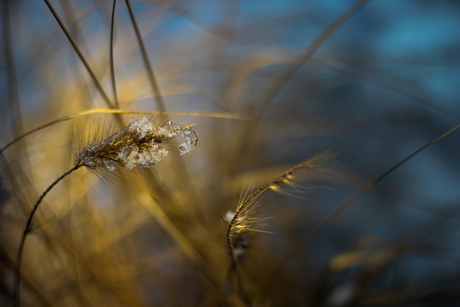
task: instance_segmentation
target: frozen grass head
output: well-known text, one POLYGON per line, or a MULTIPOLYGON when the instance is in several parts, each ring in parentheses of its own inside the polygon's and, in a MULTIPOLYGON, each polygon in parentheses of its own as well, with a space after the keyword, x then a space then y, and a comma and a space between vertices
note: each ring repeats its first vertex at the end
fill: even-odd
POLYGON ((77 165, 81 165, 94 170, 103 168, 111 172, 118 169, 131 170, 136 167, 144 168, 148 168, 157 164, 169 154, 169 150, 164 146, 166 142, 179 135, 184 136, 184 142, 179 145, 180 155, 184 154, 189 152, 195 148, 198 140, 196 133, 188 126, 184 126, 170 122, 163 126, 157 127, 145 117, 139 120, 133 118, 128 126, 121 131, 113 134, 101 141, 95 141, 83 148, 79 148, 77 152, 77 165))

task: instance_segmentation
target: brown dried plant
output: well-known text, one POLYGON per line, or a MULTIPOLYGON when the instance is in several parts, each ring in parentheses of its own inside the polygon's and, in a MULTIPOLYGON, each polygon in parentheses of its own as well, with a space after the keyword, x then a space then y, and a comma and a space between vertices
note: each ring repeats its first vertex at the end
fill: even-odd
POLYGON ((241 202, 238 206, 233 216, 229 219, 227 231, 227 242, 229 251, 229 255, 232 263, 237 263, 243 253, 239 245, 237 253, 232 239, 236 233, 237 234, 249 231, 257 231, 256 225, 258 218, 253 215, 254 207, 258 205, 258 200, 264 192, 270 189, 274 191, 283 193, 286 188, 294 186, 295 182, 298 178, 296 173, 305 170, 311 169, 317 167, 326 157, 326 152, 315 156, 306 161, 301 163, 286 171, 276 177, 256 190, 255 192, 241 202))

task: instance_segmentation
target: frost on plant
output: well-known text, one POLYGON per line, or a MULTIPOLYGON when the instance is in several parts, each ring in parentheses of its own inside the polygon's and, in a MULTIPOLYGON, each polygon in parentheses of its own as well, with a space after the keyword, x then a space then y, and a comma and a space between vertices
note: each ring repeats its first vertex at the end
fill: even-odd
POLYGON ((158 163, 170 153, 164 146, 167 141, 179 135, 183 136, 184 142, 179 145, 181 155, 189 152, 195 148, 198 140, 196 133, 190 127, 177 124, 170 122, 161 127, 156 127, 145 117, 139 120, 132 119, 129 125, 120 132, 112 135, 101 141, 95 141, 83 148, 78 149, 77 163, 92 169, 96 169, 102 167, 111 172, 122 167, 127 170, 131 170, 136 167, 144 168, 148 168, 158 163))
POLYGON ((167 125, 158 129, 160 134, 162 134, 168 137, 173 137, 178 134, 182 134, 184 138, 184 142, 179 145, 180 153, 182 155, 187 153, 193 150, 196 146, 198 138, 195 132, 189 127, 184 126, 176 124, 169 122, 167 125))
POLYGON ((182 132, 184 139, 184 143, 180 144, 179 148, 181 152, 181 155, 185 154, 193 150, 196 146, 198 139, 198 138, 195 132, 189 127, 184 127, 181 132, 182 132))

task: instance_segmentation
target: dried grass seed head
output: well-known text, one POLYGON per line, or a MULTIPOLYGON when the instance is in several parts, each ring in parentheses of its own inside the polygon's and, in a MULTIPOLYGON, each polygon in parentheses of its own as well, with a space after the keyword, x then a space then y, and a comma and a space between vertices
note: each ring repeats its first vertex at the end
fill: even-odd
POLYGON ((291 189, 295 192, 301 192, 296 185, 296 181, 299 180, 299 176, 298 172, 304 170, 309 170, 309 172, 316 169, 322 169, 322 163, 326 161, 331 156, 329 152, 325 152, 315 156, 304 162, 295 166, 279 175, 255 191, 255 192, 248 196, 247 193, 242 194, 235 213, 229 212, 226 214, 225 219, 228 223, 227 234, 227 242, 232 259, 236 260, 235 255, 235 249, 237 246, 232 238, 236 235, 240 235, 249 231, 264 232, 268 232, 266 231, 258 230, 256 225, 263 219, 257 214, 256 210, 260 203, 260 198, 264 192, 270 189, 276 192, 280 192, 288 195, 297 196, 286 191, 286 189, 291 189))
POLYGON ((189 152, 195 148, 198 140, 196 133, 192 130, 190 126, 184 126, 170 122, 161 127, 156 127, 145 117, 139 120, 133 118, 128 126, 121 131, 113 134, 101 141, 95 141, 83 148, 79 148, 77 152, 77 159, 76 163, 87 167, 91 169, 97 169, 104 168, 111 172, 120 168, 131 170, 136 167, 144 168, 148 168, 157 164, 169 154, 169 150, 164 147, 164 143, 181 134, 184 138, 184 142, 179 147, 181 155, 189 152))

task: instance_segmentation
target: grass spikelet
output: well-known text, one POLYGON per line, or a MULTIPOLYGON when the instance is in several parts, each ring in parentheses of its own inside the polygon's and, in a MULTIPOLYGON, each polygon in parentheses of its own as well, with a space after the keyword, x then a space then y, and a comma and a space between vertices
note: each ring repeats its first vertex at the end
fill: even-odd
POLYGON ((177 124, 169 123, 161 127, 155 127, 145 116, 140 120, 132 119, 129 125, 120 132, 113 134, 101 141, 95 141, 83 148, 79 148, 77 152, 77 158, 76 165, 81 164, 92 170, 104 168, 111 172, 122 167, 126 170, 131 170, 135 167, 148 168, 155 165, 168 155, 169 151, 163 146, 167 141, 176 136, 182 134, 184 137, 184 142, 179 147, 181 155, 189 152, 195 148, 198 140, 196 133, 190 127, 177 124))
MULTIPOLYGON (((266 190, 270 189, 276 192, 283 192, 283 189, 294 187, 295 182, 298 178, 295 174, 302 170, 312 169, 318 166, 319 162, 324 161, 326 153, 322 153, 317 155, 306 161, 284 172, 256 190, 254 193, 247 197, 244 197, 244 201, 241 200, 236 211, 231 218, 227 213, 226 220, 228 221, 227 236, 227 243, 228 245, 230 258, 232 262, 238 262, 241 255, 239 247, 234 244, 234 236, 249 231, 259 231, 254 227, 259 219, 253 215, 255 209, 259 204, 260 197, 266 190)), ((243 240, 243 241, 247 247, 247 240, 243 240)))
POLYGON ((289 192, 285 192, 286 189, 293 189, 298 192, 300 191, 297 186, 297 181, 300 179, 299 172, 303 170, 307 170, 311 171, 320 168, 320 162, 323 162, 328 154, 324 153, 315 156, 308 160, 289 169, 262 186, 253 193, 249 195, 249 189, 240 195, 240 199, 237 208, 235 212, 228 212, 223 219, 228 222, 227 235, 227 241, 230 260, 230 265, 227 272, 226 286, 236 290, 242 298, 246 298, 246 302, 250 302, 243 288, 242 284, 241 273, 237 264, 240 263, 245 256, 250 246, 250 232, 268 232, 259 229, 262 219, 255 213, 260 206, 260 198, 265 191, 270 190, 295 196, 289 192), (231 285, 236 281, 235 288, 231 285))
POLYGON ((46 195, 62 180, 76 170, 82 167, 86 167, 90 170, 100 172, 106 170, 112 172, 120 168, 130 171, 135 167, 148 168, 157 164, 170 153, 164 146, 166 142, 179 135, 183 136, 184 142, 179 145, 180 154, 186 154, 195 148, 198 140, 196 133, 191 128, 191 126, 184 126, 170 122, 165 125, 156 128, 145 116, 140 120, 132 119, 129 125, 119 132, 115 133, 100 141, 94 141, 90 144, 82 148, 78 148, 75 164, 72 168, 57 179, 42 193, 29 215, 19 246, 17 254, 14 278, 13 291, 13 300, 16 306, 20 306, 20 297, 19 293, 20 289, 21 259, 27 236, 32 230, 32 224, 33 218, 40 204, 46 195))

